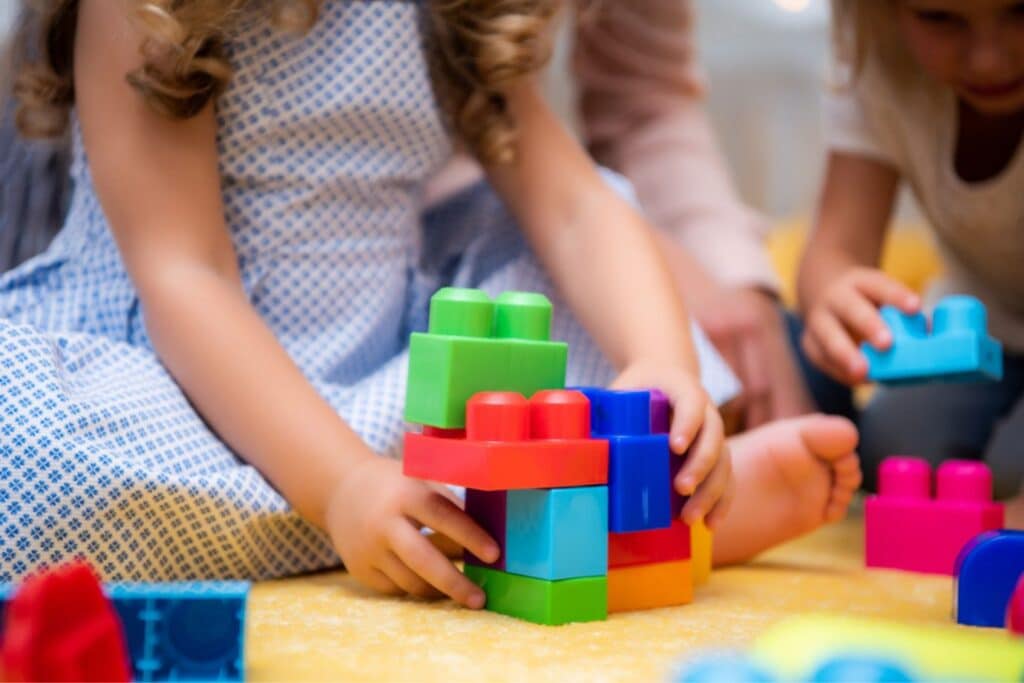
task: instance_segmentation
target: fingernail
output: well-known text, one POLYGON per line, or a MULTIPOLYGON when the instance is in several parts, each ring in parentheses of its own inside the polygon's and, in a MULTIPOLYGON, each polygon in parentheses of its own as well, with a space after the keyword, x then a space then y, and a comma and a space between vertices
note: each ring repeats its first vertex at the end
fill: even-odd
POLYGON ((467 601, 467 606, 472 609, 480 609, 484 607, 487 598, 483 592, 478 591, 471 594, 467 601))
POLYGON ((880 330, 874 337, 874 345, 877 347, 883 347, 888 345, 891 340, 891 336, 889 330, 880 330))
POLYGON ((486 562, 491 563, 495 562, 499 559, 500 555, 500 549, 495 545, 491 545, 486 548, 483 558, 486 562))
POLYGON ((695 487, 695 483, 693 477, 687 477, 682 479, 679 485, 679 490, 682 495, 691 495, 695 487))

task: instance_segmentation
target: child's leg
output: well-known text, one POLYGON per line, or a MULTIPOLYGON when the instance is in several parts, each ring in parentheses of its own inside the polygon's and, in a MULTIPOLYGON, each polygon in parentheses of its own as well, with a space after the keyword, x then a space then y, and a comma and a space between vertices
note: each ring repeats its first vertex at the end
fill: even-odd
POLYGON ((1007 355, 1004 370, 1004 377, 999 383, 957 384, 934 384, 879 389, 863 412, 860 420, 862 468, 865 476, 865 488, 875 491, 878 467, 882 460, 893 455, 911 455, 924 458, 936 465, 949 458, 981 459, 998 421, 1012 409, 1024 387, 1024 364, 1007 355))

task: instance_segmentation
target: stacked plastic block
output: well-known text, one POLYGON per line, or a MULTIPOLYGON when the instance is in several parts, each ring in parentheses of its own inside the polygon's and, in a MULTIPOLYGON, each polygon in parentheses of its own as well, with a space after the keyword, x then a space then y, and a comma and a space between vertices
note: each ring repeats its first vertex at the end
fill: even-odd
POLYGON ((879 494, 867 499, 865 505, 866 564, 870 567, 882 567, 953 576, 960 551, 973 539, 981 533, 1002 528, 1004 519, 1004 507, 992 501, 992 475, 987 466, 980 462, 951 460, 938 467, 934 497, 932 493, 932 468, 924 459, 893 456, 883 461, 879 471, 879 494))
MULTIPOLYGON (((116 639, 127 654, 132 679, 138 681, 200 680, 215 681, 244 681, 244 632, 246 605, 250 584, 246 582, 190 582, 143 584, 111 583, 95 589, 103 605, 89 604, 90 620, 79 632, 95 633, 96 615, 102 616, 113 607, 116 639)), ((6 627, 2 635, 6 651, 10 639, 25 638, 26 624, 40 623, 53 602, 58 609, 57 619, 63 632, 56 637, 31 625, 33 646, 53 649, 51 660, 59 656, 71 664, 97 650, 94 637, 80 656, 70 649, 68 643, 82 641, 82 635, 69 631, 67 614, 83 609, 86 593, 82 590, 83 574, 95 584, 93 574, 83 565, 73 565, 27 581, 22 590, 7 586, 0 587, 0 615, 6 627)), ((112 680, 108 672, 100 678, 112 680)))
POLYGON ((590 399, 592 416, 591 427, 593 436, 609 443, 609 476, 608 606, 610 613, 684 604, 692 601, 691 529, 679 519, 684 500, 674 490, 673 481, 684 460, 672 454, 669 447, 669 412, 667 399, 656 392, 639 391, 627 392, 587 388, 581 390, 590 399))
POLYGON ((893 344, 887 351, 879 351, 865 342, 861 349, 869 361, 869 380, 892 385, 915 383, 925 381, 974 382, 1001 379, 1003 369, 1001 344, 987 334, 987 313, 983 304, 975 298, 964 296, 951 296, 941 300, 934 310, 931 331, 923 314, 907 315, 892 306, 881 307, 881 316, 893 334, 893 344))
POLYGON ((982 533, 967 544, 960 553, 956 563, 954 591, 954 615, 958 623, 973 626, 1019 629, 1022 615, 1020 611, 1022 596, 1018 596, 1015 603, 1014 598, 1024 573, 1024 531, 1001 530, 982 533))
POLYGON ((450 289, 440 290, 431 301, 429 333, 412 335, 410 351, 406 420, 423 425, 423 433, 408 433, 405 440, 404 470, 407 475, 466 487, 467 511, 493 536, 501 548, 500 560, 489 565, 470 555, 465 558, 465 574, 485 590, 489 610, 544 624, 601 620, 607 617, 608 443, 590 437, 590 406, 584 394, 564 389, 567 346, 549 340, 551 305, 541 294, 507 293, 492 301, 483 291, 450 289))

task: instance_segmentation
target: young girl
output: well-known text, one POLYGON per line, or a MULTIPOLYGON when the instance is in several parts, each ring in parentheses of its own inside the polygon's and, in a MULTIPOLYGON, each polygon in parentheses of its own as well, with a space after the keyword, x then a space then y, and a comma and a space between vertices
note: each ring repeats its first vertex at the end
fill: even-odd
POLYGON ((984 458, 994 468, 997 494, 1008 496, 1018 491, 1024 466, 1020 453, 1024 427, 1024 268, 1024 157, 1021 140, 1024 129, 1024 2, 1009 0, 836 0, 834 9, 839 53, 848 82, 831 100, 832 147, 817 227, 803 262, 799 289, 808 324, 803 346, 814 362, 837 379, 853 385, 866 379, 867 365, 857 346, 862 340, 884 350, 893 340, 876 309, 886 303, 912 313, 922 305, 915 294, 877 269, 879 254, 901 180, 910 183, 946 257, 947 272, 931 293, 933 297, 956 292, 973 294, 987 305, 991 332, 1005 344, 1005 378, 999 383, 971 385, 931 385, 878 390, 861 423, 863 467, 871 485, 881 458, 896 453, 916 454, 936 461, 954 457, 984 458))
MULTIPOLYGON (((550 115, 528 77, 540 63, 552 3, 525 0, 418 2, 392 0, 51 0, 44 27, 45 61, 21 78, 22 124, 28 132, 59 134, 72 103, 75 194, 65 228, 46 253, 0 279, 0 512, 5 518, 0 578, 17 577, 34 566, 84 553, 109 577, 160 578, 279 575, 344 563, 353 575, 378 591, 430 595, 442 592, 469 606, 481 607, 484 595, 418 532, 427 525, 486 559, 499 549, 456 505, 430 485, 404 478, 394 456, 401 442, 407 334, 424 324, 427 298, 443 282, 487 288, 555 291, 532 254, 546 266, 566 303, 556 300, 555 336, 571 343, 570 382, 661 387, 676 406, 670 444, 688 459, 675 484, 691 497, 683 515, 719 524, 730 496, 730 459, 724 454, 721 421, 697 380, 697 360, 683 309, 640 217, 602 183, 593 166, 550 115), (533 249, 518 241, 518 233, 483 225, 478 235, 419 234, 419 187, 452 152, 448 125, 482 160, 533 249), (570 307, 600 344, 603 356, 567 312, 570 307)), ((737 440, 737 485, 752 491, 721 526, 720 559, 738 559, 841 514, 858 479, 851 425, 820 417, 779 425, 737 440)))

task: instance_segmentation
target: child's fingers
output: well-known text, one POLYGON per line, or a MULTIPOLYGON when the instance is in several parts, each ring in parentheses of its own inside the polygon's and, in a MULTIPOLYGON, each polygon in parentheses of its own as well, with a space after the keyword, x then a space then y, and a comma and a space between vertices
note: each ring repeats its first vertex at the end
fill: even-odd
POLYGON ((699 385, 688 383, 686 389, 669 396, 673 409, 673 417, 670 432, 670 449, 673 453, 682 454, 689 449, 700 432, 705 421, 706 406, 710 405, 710 400, 699 385))
POLYGON ((713 507, 721 500, 729 485, 732 475, 731 460, 723 447, 721 456, 714 467, 702 482, 684 506, 682 513, 683 520, 690 525, 700 519, 706 518, 713 507))
POLYGON ((846 383, 855 383, 861 381, 867 372, 867 362, 838 319, 825 310, 819 310, 812 314, 808 324, 809 331, 815 338, 824 356, 824 365, 829 368, 846 383))
POLYGON ((387 575, 405 594, 420 598, 433 598, 440 597, 441 593, 425 581, 413 571, 394 552, 385 552, 384 556, 379 559, 378 564, 380 571, 387 575))
POLYGON ((723 457, 724 445, 724 427, 720 416, 711 403, 705 403, 704 420, 696 439, 692 443, 686 456, 686 461, 676 478, 676 490, 682 495, 690 495, 701 485, 723 457))
MULTIPOLYGON (((409 524, 399 523, 389 532, 389 541, 395 556, 412 572, 438 590, 464 606, 476 609, 483 607, 486 599, 482 590, 464 575, 420 533, 409 524)), ((390 577, 398 583, 399 577, 389 573, 390 577)))
POLYGON ((886 304, 895 306, 907 313, 915 313, 920 309, 921 303, 919 295, 904 284, 880 271, 875 269, 869 269, 860 273, 855 281, 857 289, 878 305, 886 304))
POLYGON ((724 492, 719 500, 713 507, 705 518, 705 523, 709 530, 714 531, 725 518, 729 511, 736 494, 736 489, 735 478, 730 476, 724 492))
POLYGON ((496 542, 463 511, 447 498, 436 493, 432 495, 421 497, 409 512, 420 523, 431 528, 436 532, 445 535, 486 562, 492 562, 498 559, 500 550, 496 542))
POLYGON ((892 334, 880 314, 877 306, 863 296, 864 294, 854 289, 847 288, 839 295, 829 302, 829 307, 835 318, 839 320, 858 338, 863 339, 879 350, 886 350, 892 344, 892 334))
MULTIPOLYGON (((384 595, 400 595, 403 591, 386 575, 380 570, 374 567, 370 567, 363 571, 358 573, 357 578, 363 583, 372 589, 384 595)), ((357 575, 354 571, 352 575, 357 575)))

